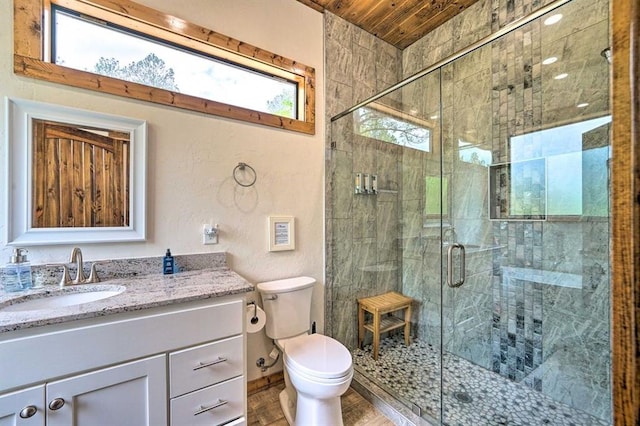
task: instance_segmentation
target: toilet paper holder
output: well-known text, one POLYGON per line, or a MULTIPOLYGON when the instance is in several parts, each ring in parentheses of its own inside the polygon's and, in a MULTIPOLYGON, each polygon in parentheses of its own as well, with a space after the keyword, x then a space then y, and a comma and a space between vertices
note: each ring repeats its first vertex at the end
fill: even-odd
POLYGON ((252 305, 253 305, 254 311, 254 313, 250 321, 251 323, 255 325, 259 320, 257 314, 257 304, 254 302, 256 301, 252 301, 247 303, 247 306, 252 305))

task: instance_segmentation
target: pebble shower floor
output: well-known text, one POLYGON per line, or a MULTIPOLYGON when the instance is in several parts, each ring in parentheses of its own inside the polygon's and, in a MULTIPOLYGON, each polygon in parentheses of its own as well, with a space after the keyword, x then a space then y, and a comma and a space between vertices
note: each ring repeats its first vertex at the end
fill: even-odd
MULTIPOLYGON (((451 354, 445 353, 443 357, 444 368, 443 393, 445 408, 443 416, 443 426, 480 426, 484 425, 533 426, 541 425, 566 426, 608 426, 606 422, 551 399, 543 394, 525 386, 508 380, 494 373, 451 354)), ((405 403, 416 404, 431 417, 438 418, 440 393, 439 387, 440 363, 438 350, 424 342, 415 339, 410 346, 406 347, 402 338, 396 335, 381 341, 378 361, 374 361, 371 355, 371 345, 352 351, 354 366, 370 380, 391 393, 405 403)))

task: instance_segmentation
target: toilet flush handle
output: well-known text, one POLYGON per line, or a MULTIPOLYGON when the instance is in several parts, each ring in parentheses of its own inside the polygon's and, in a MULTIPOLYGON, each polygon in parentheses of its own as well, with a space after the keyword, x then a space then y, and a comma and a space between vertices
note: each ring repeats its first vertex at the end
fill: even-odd
POLYGON ((278 299, 277 293, 273 295, 269 296, 264 299, 264 300, 268 300, 270 301, 278 299))

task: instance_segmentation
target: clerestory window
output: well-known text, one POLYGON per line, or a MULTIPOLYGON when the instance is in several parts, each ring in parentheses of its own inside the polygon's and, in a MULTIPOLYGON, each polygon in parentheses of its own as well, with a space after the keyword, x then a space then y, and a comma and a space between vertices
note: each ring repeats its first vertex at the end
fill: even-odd
POLYGON ((246 44, 182 20, 126 0, 119 0, 98 6, 87 0, 15 0, 14 27, 15 36, 14 69, 17 74, 99 91, 306 133, 314 134, 315 70, 300 63, 246 44))

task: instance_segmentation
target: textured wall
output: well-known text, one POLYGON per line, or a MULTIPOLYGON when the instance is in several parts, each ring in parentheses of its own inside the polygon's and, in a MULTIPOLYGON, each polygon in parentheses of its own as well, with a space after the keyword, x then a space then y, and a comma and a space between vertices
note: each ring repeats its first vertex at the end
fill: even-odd
MULTIPOLYGON (((316 71, 316 134, 310 136, 112 96, 15 76, 12 71, 12 1, 3 1, 0 5, 0 21, 4 30, 0 32, 0 95, 30 99, 147 120, 149 126, 147 192, 147 216, 148 239, 144 243, 83 245, 84 258, 89 261, 100 259, 159 256, 169 247, 175 255, 225 250, 231 267, 252 282, 307 274, 318 280, 314 295, 313 319, 322 331, 324 314, 323 269, 323 185, 324 121, 323 20, 322 15, 297 2, 286 0, 259 2, 249 0, 176 2, 168 0, 146 0, 141 3, 314 67, 316 71), (296 216, 296 251, 267 253, 267 217, 272 214, 296 216), (239 162, 246 162, 257 171, 257 182, 252 188, 241 188, 232 180, 232 170, 239 162), (202 224, 212 222, 220 224, 220 245, 202 246, 202 224)), ((262 375, 255 365, 257 357, 267 357, 271 347, 270 340, 262 333, 249 336, 248 368, 250 380, 262 375)), ((71 246, 53 246, 32 247, 28 257, 35 263, 61 262, 68 259, 71 246)), ((4 164, 5 126, 0 126, 0 163, 4 164)), ((1 247, 0 258, 8 262, 10 247, 1 247)), ((4 174, 0 174, 0 199, 5 199, 4 174)), ((4 117, 4 103, 1 104, 0 116, 4 117)), ((249 298, 260 298, 255 294, 249 294, 249 298)))

